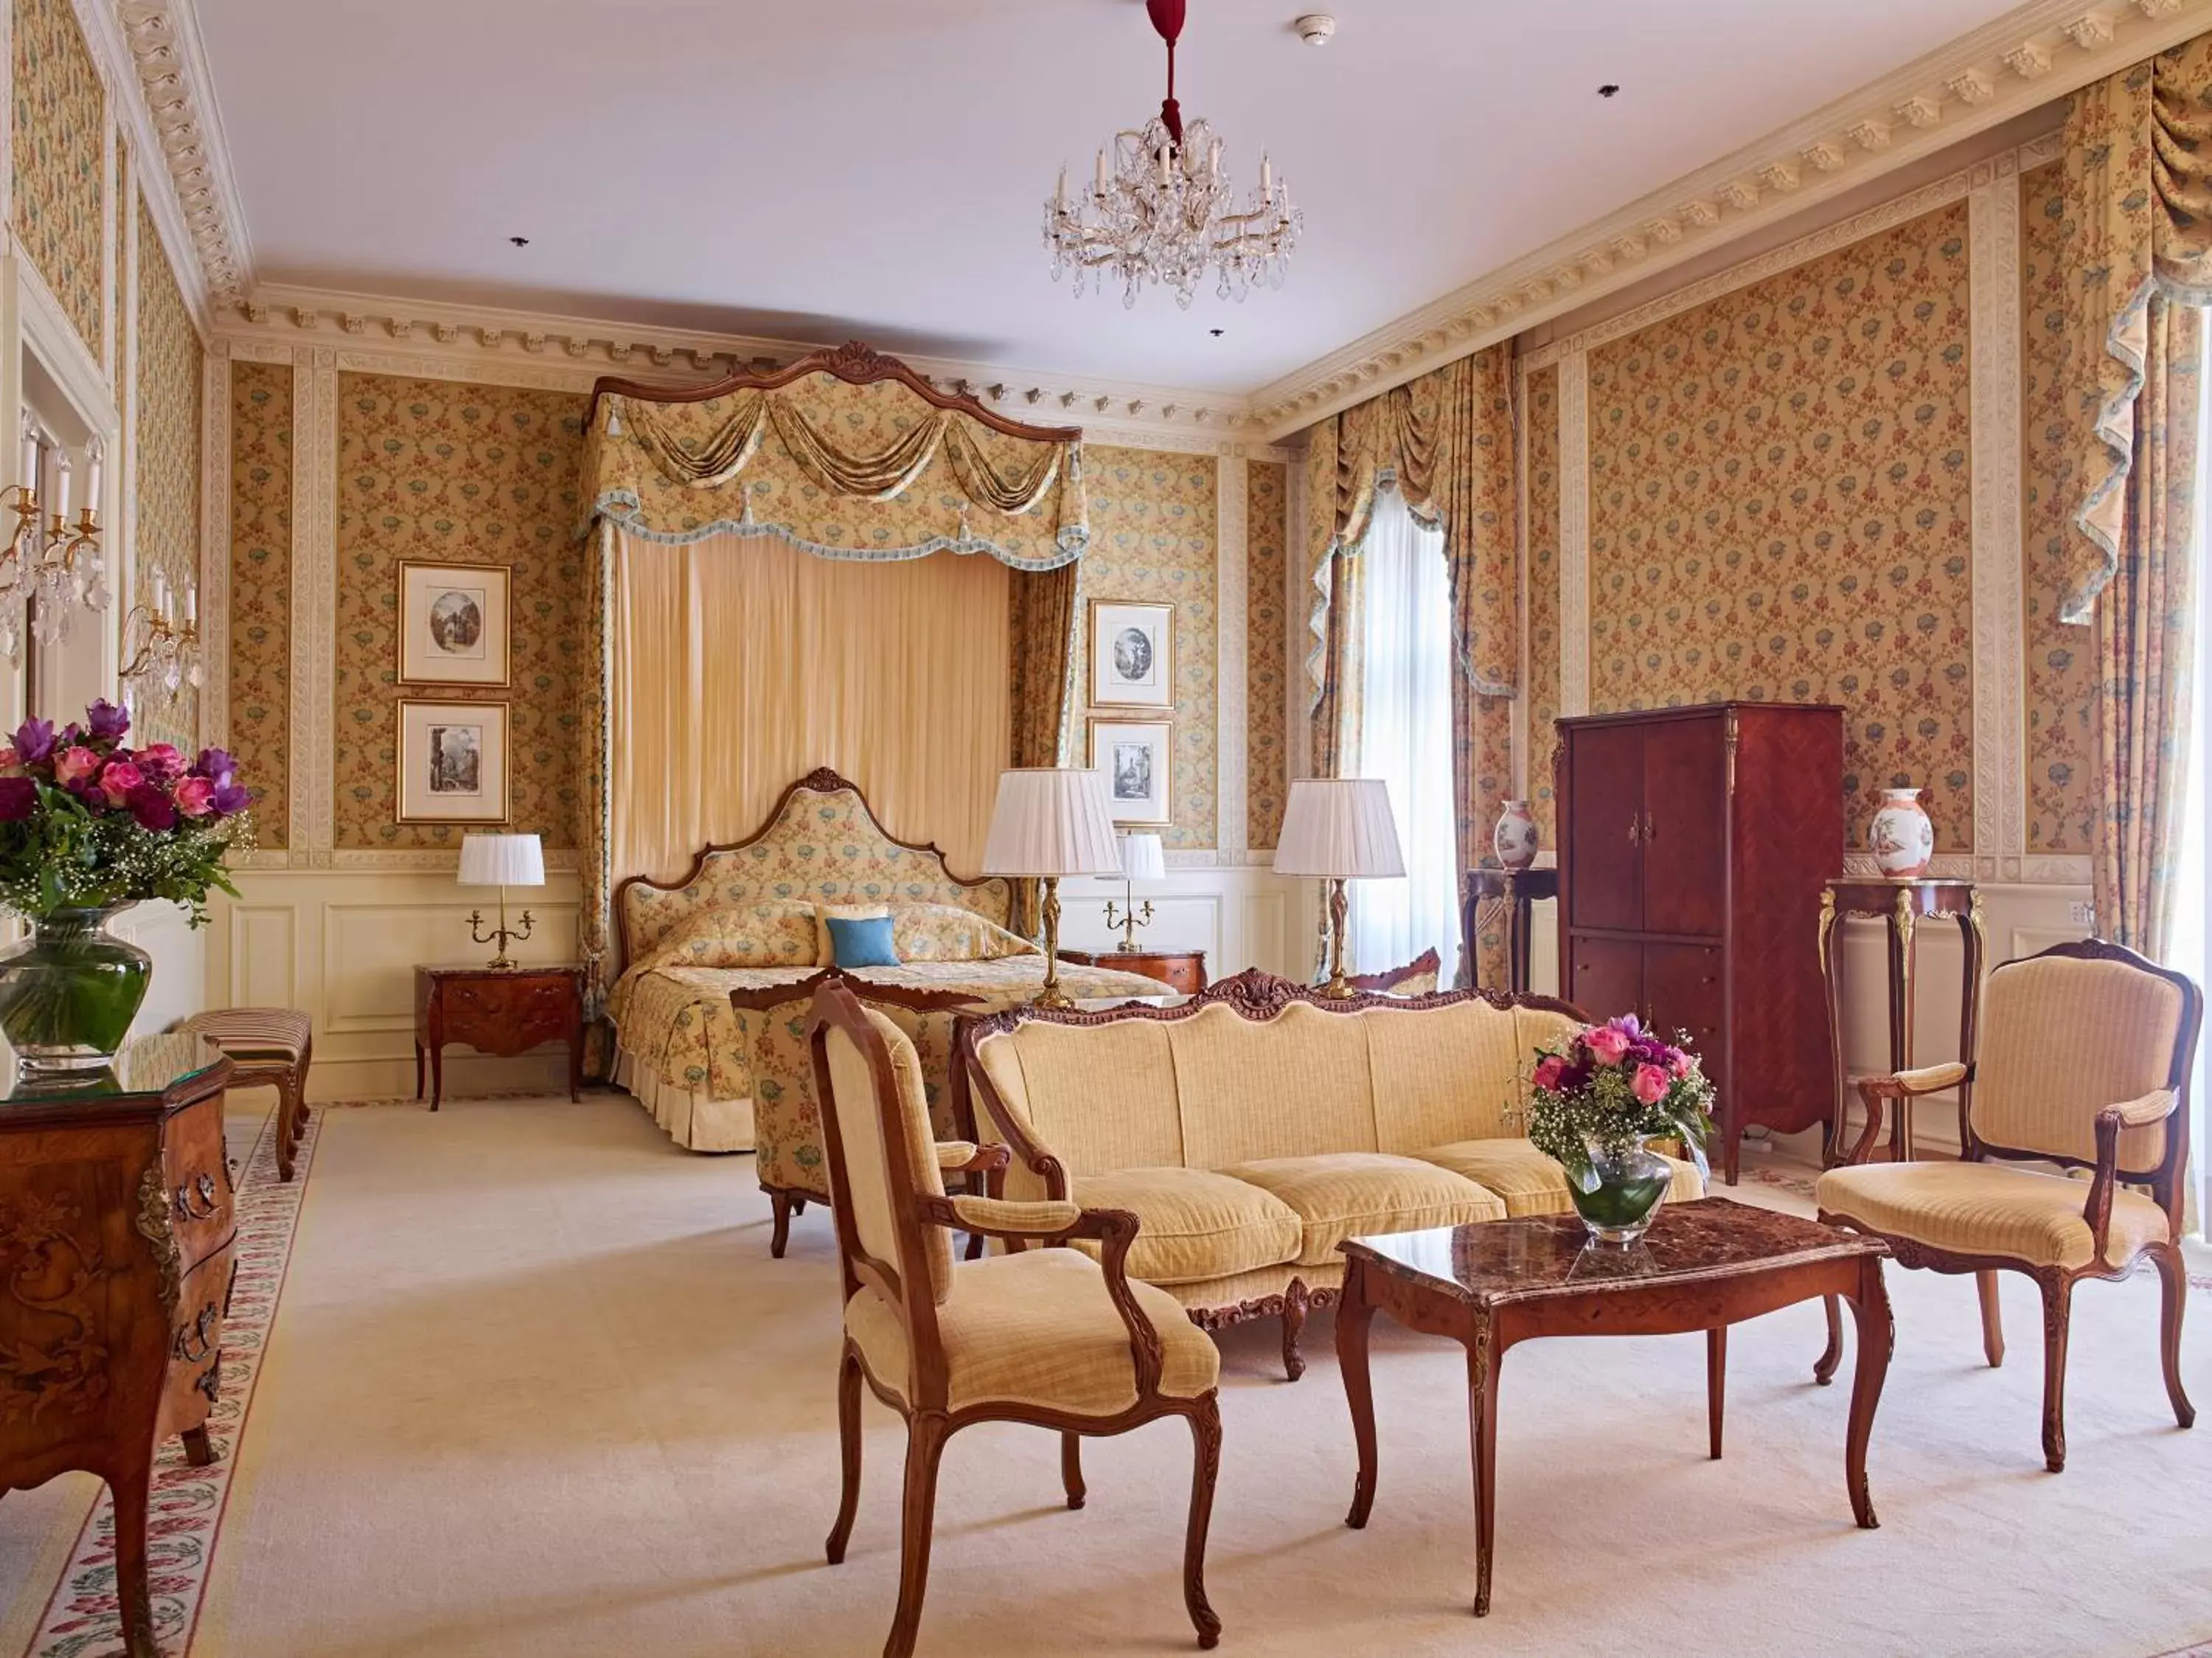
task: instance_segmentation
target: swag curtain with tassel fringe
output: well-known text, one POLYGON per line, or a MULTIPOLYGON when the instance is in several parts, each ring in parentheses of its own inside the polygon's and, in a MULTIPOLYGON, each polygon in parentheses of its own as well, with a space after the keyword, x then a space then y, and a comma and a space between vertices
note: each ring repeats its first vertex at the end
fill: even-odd
POLYGON ((2058 613, 2068 622, 2094 624, 2100 669, 2097 721, 2102 801, 2094 863, 2096 916, 2103 936, 2158 958, 2168 948, 2179 808, 2185 796, 2191 678, 2196 647, 2192 598, 2203 308, 2212 303, 2212 36, 2201 36, 2077 92, 2069 107, 2063 168, 2072 245, 2081 277, 2069 317, 2072 376, 2081 410, 2081 494, 2058 613))
MULTIPOLYGON (((1418 519, 1443 529, 1452 605, 1454 783, 1460 881, 1479 858, 1511 783, 1511 701, 1516 691, 1521 647, 1515 439, 1511 347, 1502 344, 1461 360, 1331 418, 1311 431, 1305 460, 1310 530, 1304 557, 1310 600, 1307 665, 1311 766, 1316 777, 1357 775, 1363 666, 1358 658, 1364 625, 1361 545, 1371 520, 1376 487, 1391 477, 1418 519)), ((1485 978, 1504 971, 1503 930, 1488 924, 1467 950, 1480 949, 1485 978)), ((1463 955, 1458 976, 1466 982, 1472 956, 1463 955)))

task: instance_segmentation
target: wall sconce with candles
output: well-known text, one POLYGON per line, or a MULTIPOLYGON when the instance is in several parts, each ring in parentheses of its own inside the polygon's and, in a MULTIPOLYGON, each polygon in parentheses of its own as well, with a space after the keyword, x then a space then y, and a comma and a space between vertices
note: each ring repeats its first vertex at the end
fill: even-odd
POLYGON ((50 513, 36 492, 42 454, 48 444, 27 410, 22 428, 22 454, 27 480, 0 493, 0 505, 14 511, 18 522, 0 557, 0 654, 11 664, 21 661, 22 637, 15 605, 30 600, 33 631, 40 644, 51 645, 66 640, 75 609, 105 610, 110 601, 95 507, 100 491, 101 448, 96 437, 88 447, 88 495, 76 523, 70 522, 70 467, 66 452, 56 451, 55 485, 50 513))
POLYGON ((197 688, 204 680, 197 622, 197 588, 188 582, 183 593, 181 622, 173 614, 171 592, 165 572, 156 564, 151 574, 152 603, 134 607, 126 619, 124 640, 128 649, 135 626, 138 642, 121 674, 125 682, 137 686, 155 683, 173 698, 186 682, 197 688))

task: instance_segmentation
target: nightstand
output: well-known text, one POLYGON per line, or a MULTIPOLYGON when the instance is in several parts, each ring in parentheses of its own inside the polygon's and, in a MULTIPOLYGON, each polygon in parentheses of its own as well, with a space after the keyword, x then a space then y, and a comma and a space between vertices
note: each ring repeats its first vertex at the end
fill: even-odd
POLYGON ((1058 953, 1061 960, 1073 964, 1130 972, 1158 980, 1181 994, 1196 995, 1207 986, 1204 950, 1178 950, 1092 951, 1063 948, 1058 953))
POLYGON ((495 968, 481 966, 416 966, 415 1007, 416 1096, 422 1097, 425 1051, 428 1057, 431 1111, 438 1110, 442 1093, 442 1051, 448 1042, 460 1042, 492 1055, 509 1058, 546 1042, 562 1041, 569 1049, 569 1088, 572 1100, 580 1098, 584 1051, 583 967, 576 963, 495 968))

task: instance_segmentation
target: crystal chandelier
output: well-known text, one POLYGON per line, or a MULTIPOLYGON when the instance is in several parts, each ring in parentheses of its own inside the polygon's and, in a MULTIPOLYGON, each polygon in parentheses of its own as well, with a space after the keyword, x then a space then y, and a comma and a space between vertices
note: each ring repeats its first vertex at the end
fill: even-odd
POLYGON ((31 627, 39 643, 48 647, 66 640, 76 609, 104 610, 110 600, 95 511, 100 474, 100 449, 97 438, 89 445, 88 497, 75 524, 69 522, 70 468, 66 454, 56 455, 56 509, 46 515, 37 497, 35 484, 42 440, 27 420, 23 442, 29 482, 9 488, 0 498, 17 515, 18 524, 0 558, 0 655, 14 665, 21 656, 24 600, 30 600, 31 627))
POLYGON ((121 674, 125 681, 136 686, 157 686, 167 696, 173 698, 185 683, 198 688, 204 681, 197 623, 197 588, 188 584, 183 595, 181 624, 175 616, 166 575, 158 564, 151 572, 152 604, 136 607, 126 619, 126 641, 135 628, 138 642, 121 674))
POLYGON ((1222 171, 1224 143, 1202 118, 1185 126, 1175 94, 1175 47, 1185 20, 1186 0, 1146 0, 1151 20, 1168 48, 1168 89, 1160 111, 1140 131, 1122 130, 1098 155, 1093 184, 1079 200, 1071 200, 1064 167, 1054 198, 1046 204, 1043 235, 1054 281, 1071 267, 1079 297, 1094 279, 1103 292, 1110 277, 1121 283, 1124 307, 1133 307, 1147 279, 1174 290, 1179 306, 1188 308, 1207 270, 1217 272, 1216 296, 1242 302, 1255 283, 1279 289, 1304 219, 1263 154, 1259 192, 1241 208, 1222 171))

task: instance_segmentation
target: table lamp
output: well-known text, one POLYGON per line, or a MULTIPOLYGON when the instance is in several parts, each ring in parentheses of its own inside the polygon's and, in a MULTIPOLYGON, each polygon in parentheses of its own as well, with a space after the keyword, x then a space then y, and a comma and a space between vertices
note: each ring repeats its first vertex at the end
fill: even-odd
POLYGON ((1109 931, 1118 924, 1124 930, 1121 948, 1125 954, 1138 950, 1137 929, 1150 923, 1154 909, 1148 898, 1139 916, 1133 899, 1133 881, 1138 879, 1154 881, 1164 879, 1165 869, 1161 836, 1152 832, 1132 832, 1121 838, 1121 872, 1125 879, 1125 905, 1121 908, 1122 921, 1115 920, 1116 905, 1109 899, 1106 905, 1106 923, 1109 931))
POLYGON ((1066 875, 1109 875, 1122 872, 1104 774, 1098 771, 1028 767, 1002 772, 982 862, 986 875, 1039 879, 1045 963, 1044 984, 1031 1004, 1047 1009, 1072 1007, 1073 1000, 1060 987, 1057 971, 1058 880, 1066 875))
POLYGON ((508 886, 541 887, 545 884, 540 837, 535 833, 516 834, 465 833, 462 842, 458 884, 470 886, 495 885, 500 888, 498 926, 490 936, 481 933, 481 911, 472 911, 469 918, 475 943, 495 943, 498 954, 487 966, 501 970, 518 965, 506 953, 509 941, 523 942, 530 936, 534 917, 526 910, 522 913, 519 928, 510 929, 507 923, 506 890, 508 886))
POLYGON ((1273 868, 1282 875, 1321 877, 1331 882, 1328 904, 1330 945, 1329 973, 1324 990, 1329 997, 1350 995, 1343 960, 1346 914, 1346 881, 1352 878, 1401 877, 1407 872, 1386 783, 1378 779, 1299 779, 1291 783, 1273 868))

